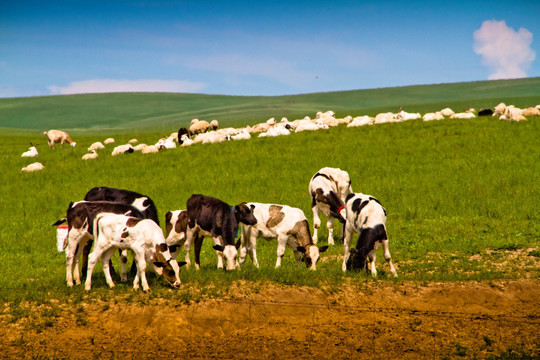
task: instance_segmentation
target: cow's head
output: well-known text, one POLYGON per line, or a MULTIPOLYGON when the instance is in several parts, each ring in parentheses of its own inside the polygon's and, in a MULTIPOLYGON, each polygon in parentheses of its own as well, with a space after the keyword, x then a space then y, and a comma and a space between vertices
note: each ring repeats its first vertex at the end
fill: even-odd
POLYGON ((255 217, 253 213, 254 205, 249 206, 244 202, 235 206, 234 207, 234 214, 236 218, 237 221, 243 223, 247 225, 254 225, 257 223, 257 219, 255 217))
POLYGON ((155 252, 154 259, 152 263, 157 273, 165 278, 170 285, 176 288, 180 286, 181 282, 179 275, 179 268, 187 263, 183 262, 178 263, 174 258, 173 260, 170 254, 168 247, 165 243, 155 245, 155 252))
POLYGON ((318 247, 314 245, 309 245, 305 247, 303 246, 298 246, 297 249, 299 251, 303 254, 302 259, 308 269, 312 270, 316 270, 316 265, 320 258, 320 253, 325 252, 328 248, 328 246, 324 246, 318 247))
POLYGON ((367 271, 367 267, 366 256, 361 253, 358 249, 354 248, 350 250, 350 254, 348 260, 347 258, 346 266, 347 270, 352 271, 350 270, 355 270, 366 269, 367 271))
POLYGON ((217 251, 221 251, 222 252, 225 259, 225 270, 234 270, 236 269, 238 265, 237 258, 238 254, 238 250, 237 249, 240 243, 239 241, 236 245, 228 245, 224 246, 217 244, 212 247, 217 251))

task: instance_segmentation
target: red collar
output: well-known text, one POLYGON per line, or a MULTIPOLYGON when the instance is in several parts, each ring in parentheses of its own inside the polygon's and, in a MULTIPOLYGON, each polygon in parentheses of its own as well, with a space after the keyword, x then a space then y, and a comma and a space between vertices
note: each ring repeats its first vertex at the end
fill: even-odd
POLYGON ((345 207, 346 206, 342 206, 338 208, 337 213, 341 213, 339 212, 345 208, 345 207))

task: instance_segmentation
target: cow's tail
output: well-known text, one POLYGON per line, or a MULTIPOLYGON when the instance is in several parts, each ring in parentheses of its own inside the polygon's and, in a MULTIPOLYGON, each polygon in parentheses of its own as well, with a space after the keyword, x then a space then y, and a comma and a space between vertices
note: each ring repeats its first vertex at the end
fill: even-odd
POLYGON ((50 225, 53 226, 57 226, 61 224, 66 222, 67 221, 67 217, 63 217, 65 218, 62 218, 58 220, 52 224, 50 225))

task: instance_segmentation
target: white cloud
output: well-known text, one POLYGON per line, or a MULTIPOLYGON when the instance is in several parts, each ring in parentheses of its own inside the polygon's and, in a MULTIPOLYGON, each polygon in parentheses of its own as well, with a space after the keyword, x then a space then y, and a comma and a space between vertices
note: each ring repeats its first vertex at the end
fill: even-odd
POLYGON ((103 93, 124 92, 165 92, 184 93, 197 92, 205 88, 205 84, 200 82, 195 82, 175 80, 162 80, 152 79, 130 80, 100 79, 89 80, 73 82, 66 86, 49 86, 48 88, 52 94, 63 94, 103 93))
POLYGON ((526 71, 535 58, 535 53, 530 47, 533 38, 533 34, 525 28, 520 28, 517 32, 506 25, 505 21, 488 20, 483 22, 480 28, 474 32, 474 52, 481 55, 483 64, 491 69, 491 73, 488 78, 489 80, 527 77, 526 71))

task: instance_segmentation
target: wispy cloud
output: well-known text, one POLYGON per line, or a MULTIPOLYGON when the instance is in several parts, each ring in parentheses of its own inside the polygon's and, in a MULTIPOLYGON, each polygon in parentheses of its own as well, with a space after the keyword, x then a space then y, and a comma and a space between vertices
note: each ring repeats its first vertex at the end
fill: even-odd
POLYGON ((483 22, 480 28, 474 32, 474 52, 482 56, 482 62, 491 69, 491 73, 488 79, 493 80, 498 79, 519 78, 526 77, 526 71, 535 58, 535 52, 530 48, 533 38, 533 34, 525 28, 520 28, 517 32, 506 25, 505 21, 488 20, 483 22))
POLYGON ((56 95, 92 93, 134 92, 165 92, 186 93, 197 92, 205 88, 206 84, 199 82, 195 82, 176 80, 164 80, 152 79, 130 80, 104 79, 93 79, 73 82, 66 86, 49 86, 48 88, 51 93, 56 95))

